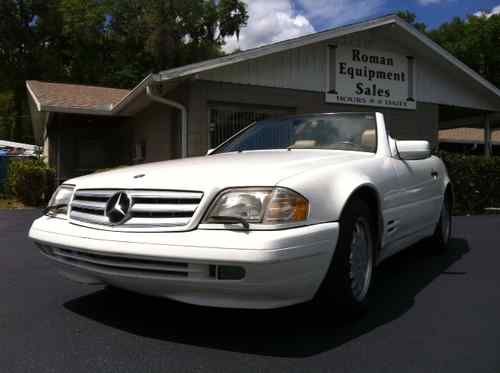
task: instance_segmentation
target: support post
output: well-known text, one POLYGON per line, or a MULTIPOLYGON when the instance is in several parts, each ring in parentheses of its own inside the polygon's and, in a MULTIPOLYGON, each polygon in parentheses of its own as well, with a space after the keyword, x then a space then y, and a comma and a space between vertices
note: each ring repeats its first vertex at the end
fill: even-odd
POLYGON ((486 114, 484 120, 484 156, 488 159, 491 155, 491 134, 490 119, 489 114, 486 114))
POLYGON ((187 110, 185 106, 179 103, 154 94, 151 83, 146 86, 146 93, 148 97, 152 100, 168 106, 170 106, 180 110, 181 114, 181 154, 182 158, 186 158, 188 155, 188 143, 187 139, 188 135, 188 129, 187 114, 187 110))
POLYGON ((62 116, 58 115, 57 120, 57 132, 56 153, 56 172, 57 186, 58 186, 62 183, 61 176, 61 157, 62 145, 61 134, 61 117, 62 116))

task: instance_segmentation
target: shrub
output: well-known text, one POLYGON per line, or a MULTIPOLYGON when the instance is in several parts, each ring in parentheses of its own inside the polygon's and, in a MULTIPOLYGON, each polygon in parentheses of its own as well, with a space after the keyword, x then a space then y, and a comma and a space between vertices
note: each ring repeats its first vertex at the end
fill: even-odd
POLYGON ((28 160, 17 160, 9 162, 7 185, 8 194, 14 196, 24 204, 30 206, 40 206, 49 199, 55 189, 56 184, 54 171, 48 167, 41 159, 30 159, 28 160))
POLYGON ((482 156, 458 154, 454 153, 440 152, 438 155, 442 158, 447 167, 450 178, 453 184, 455 201, 454 210, 454 214, 481 214, 485 213, 485 209, 491 207, 500 207, 500 157, 496 156, 490 158, 486 158, 482 156))

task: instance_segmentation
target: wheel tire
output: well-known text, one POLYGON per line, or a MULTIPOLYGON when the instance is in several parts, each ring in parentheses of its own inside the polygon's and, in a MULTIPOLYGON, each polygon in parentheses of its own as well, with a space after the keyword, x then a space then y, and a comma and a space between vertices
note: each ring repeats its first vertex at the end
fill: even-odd
POLYGON ((345 208, 340 220, 340 230, 336 248, 330 266, 321 286, 317 298, 321 303, 334 306, 336 311, 347 316, 358 316, 366 310, 368 302, 368 297, 373 277, 375 255, 373 214, 366 203, 361 200, 352 200, 345 208), (361 229, 364 233, 360 234, 361 229))
POLYGON ((448 245, 451 235, 452 227, 452 223, 451 204, 449 198, 447 194, 445 194, 439 220, 433 235, 429 240, 429 245, 432 251, 439 253, 445 251, 448 245))

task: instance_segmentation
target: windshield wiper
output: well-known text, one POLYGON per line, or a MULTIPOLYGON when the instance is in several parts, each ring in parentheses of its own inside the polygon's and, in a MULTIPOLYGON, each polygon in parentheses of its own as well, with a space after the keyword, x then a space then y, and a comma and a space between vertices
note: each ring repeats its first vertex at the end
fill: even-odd
POLYGON ((211 216, 209 220, 213 220, 218 223, 223 224, 241 224, 245 229, 249 229, 249 224, 245 219, 237 217, 229 216, 211 216))

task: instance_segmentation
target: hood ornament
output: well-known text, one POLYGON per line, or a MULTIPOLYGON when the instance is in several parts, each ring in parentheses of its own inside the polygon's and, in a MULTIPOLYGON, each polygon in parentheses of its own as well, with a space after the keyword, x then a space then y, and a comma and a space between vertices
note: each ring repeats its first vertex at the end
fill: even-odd
POLYGON ((105 213, 111 225, 118 225, 123 223, 130 218, 130 210, 132 206, 132 200, 130 196, 125 192, 118 192, 113 195, 108 201, 105 209, 105 213))
POLYGON ((141 178, 145 176, 145 174, 139 174, 137 175, 136 175, 132 178, 136 179, 141 178))

